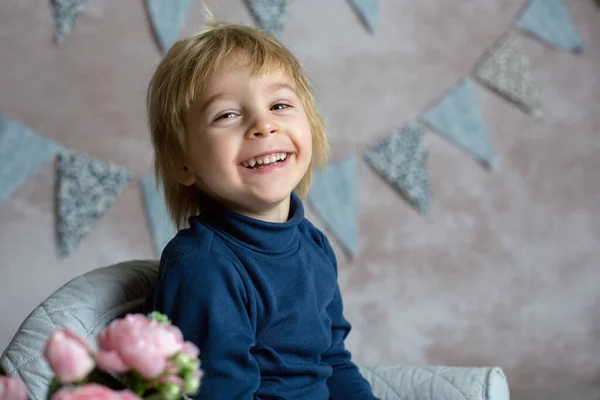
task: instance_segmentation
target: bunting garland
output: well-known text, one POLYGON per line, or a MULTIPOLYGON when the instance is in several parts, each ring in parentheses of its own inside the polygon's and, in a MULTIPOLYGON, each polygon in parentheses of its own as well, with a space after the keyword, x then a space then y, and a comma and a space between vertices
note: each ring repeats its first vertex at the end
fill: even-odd
POLYGON ((427 215, 430 209, 431 201, 431 193, 429 177, 428 154, 424 142, 422 125, 417 123, 411 123, 406 125, 399 131, 392 134, 366 149, 363 153, 364 159, 411 203, 416 207, 421 214, 427 215))
MULTIPOLYGON (((577 33, 567 9, 562 0, 528 0, 527 5, 519 16, 514 22, 514 27, 562 51, 582 51, 585 45, 577 33)), ((192 0, 144 0, 149 20, 158 43, 162 51, 166 52, 179 37, 182 28, 192 4, 192 0)), ((239 0, 245 2, 257 23, 267 32, 278 37, 284 30, 290 0, 239 0)), ((88 0, 50 0, 53 15, 55 22, 55 39, 59 42, 69 35, 80 14, 84 11, 87 6, 88 0)), ((347 0, 350 7, 354 10, 361 21, 370 32, 375 32, 380 22, 380 0, 347 0)))
POLYGON ((81 240, 112 205, 129 180, 129 173, 125 169, 82 153, 66 152, 59 154, 57 165, 57 229, 59 250, 62 256, 68 256, 78 245, 81 240))
POLYGON ((423 114, 423 120, 430 126, 447 139, 469 153, 475 158, 487 166, 491 166, 494 159, 495 154, 484 123, 476 96, 474 85, 468 79, 464 79, 454 88, 449 91, 442 99, 423 114))
POLYGON ((13 194, 19 187, 36 174, 50 162, 60 150, 61 146, 51 140, 47 139, 20 122, 6 115, 0 115, 0 205, 13 194))
POLYGON ((53 14, 55 21, 55 40, 58 42, 62 41, 71 31, 77 19, 87 6, 88 0, 51 0, 53 14))
POLYGON ((572 21, 566 7, 561 0, 530 0, 528 5, 524 11, 515 22, 516 27, 555 48, 562 51, 580 51, 584 49, 584 44, 574 28, 572 21))
POLYGON ((356 157, 351 157, 340 162, 331 164, 321 171, 315 171, 311 189, 307 198, 318 215, 348 254, 352 257, 356 257, 359 253, 360 249, 358 237, 357 196, 356 157))
POLYGON ((256 21, 265 31, 274 36, 279 36, 283 31, 287 16, 288 0, 245 0, 252 14, 256 21))
POLYGON ((159 259, 166 244, 175 236, 177 230, 173 222, 170 220, 169 215, 163 194, 153 176, 141 176, 140 181, 143 195, 146 214, 153 241, 155 254, 159 259))
MULTIPOLYGON (((0 204, 6 201, 23 184, 56 158, 57 189, 56 194, 56 229, 58 246, 61 256, 68 256, 114 203, 121 192, 132 178, 125 168, 65 148, 9 116, 0 114, 0 204)), ((497 156, 487 130, 477 97, 475 83, 468 77, 463 77, 456 86, 440 96, 436 103, 424 111, 417 122, 410 123, 366 148, 362 153, 363 160, 397 190, 424 216, 431 210, 431 188, 428 163, 429 156, 424 139, 424 123, 486 166, 492 166, 497 156)), ((531 64, 522 41, 523 33, 562 51, 582 51, 585 44, 577 33, 563 0, 529 0, 511 27, 477 62, 472 71, 473 79, 534 116, 539 116, 541 111, 541 93, 534 80, 531 64)), ((308 201, 328 230, 352 258, 360 254, 357 208, 357 157, 350 157, 314 173, 313 185, 308 195, 308 201)), ((161 51, 166 52, 178 39, 192 4, 192 0, 144 0, 149 20, 161 51)), ((169 217, 163 193, 151 176, 141 176, 139 181, 155 252, 158 257, 177 230, 169 217)), ((244 0, 256 21, 266 32, 279 37, 284 31, 290 0, 244 0)), ((50 0, 55 24, 55 38, 58 43, 70 34, 79 16, 87 6, 88 0, 50 0)), ((374 33, 380 25, 380 0, 347 0, 367 29, 374 33)))
POLYGON ((379 23, 380 17, 380 0, 348 0, 357 14, 368 30, 373 33, 377 28, 379 23))
POLYGON ((163 53, 166 53, 169 49, 179 38, 183 26, 190 9, 191 4, 191 0, 145 0, 146 7, 156 40, 163 53))
POLYGON ((525 53, 521 39, 514 33, 509 33, 496 44, 492 50, 481 58, 476 66, 475 77, 484 85, 495 91, 508 100, 514 103, 525 111, 535 116, 541 115, 540 93, 533 81, 529 60, 525 53))

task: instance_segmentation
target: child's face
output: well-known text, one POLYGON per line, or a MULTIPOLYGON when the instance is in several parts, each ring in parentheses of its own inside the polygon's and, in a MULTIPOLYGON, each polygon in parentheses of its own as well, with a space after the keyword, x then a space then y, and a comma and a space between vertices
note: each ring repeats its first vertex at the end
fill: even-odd
POLYGON ((293 87, 293 81, 282 71, 277 69, 260 76, 253 76, 243 57, 235 57, 212 77, 186 116, 186 125, 188 132, 188 154, 185 163, 184 184, 197 184, 201 190, 235 211, 254 217, 274 212, 282 206, 281 213, 288 213, 282 209, 288 206, 290 194, 305 174, 311 162, 312 152, 312 138, 309 123, 303 106, 293 87))

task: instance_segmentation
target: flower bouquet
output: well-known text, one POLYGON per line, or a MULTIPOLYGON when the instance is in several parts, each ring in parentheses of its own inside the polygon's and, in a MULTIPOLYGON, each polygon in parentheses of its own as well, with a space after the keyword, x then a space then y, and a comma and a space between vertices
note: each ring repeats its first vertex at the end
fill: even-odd
MULTIPOLYGON (((77 400, 81 399, 120 400, 146 399, 153 400, 177 400, 196 393, 200 385, 201 374, 198 348, 190 342, 184 341, 181 331, 169 321, 166 315, 154 312, 146 316, 139 314, 130 314, 109 324, 97 335, 97 352, 89 343, 66 328, 57 329, 50 335, 44 350, 44 355, 54 373, 46 398, 50 400, 77 400)), ((23 382, 16 378, 4 376, 0 370, 0 400, 28 400, 29 394, 23 382)))

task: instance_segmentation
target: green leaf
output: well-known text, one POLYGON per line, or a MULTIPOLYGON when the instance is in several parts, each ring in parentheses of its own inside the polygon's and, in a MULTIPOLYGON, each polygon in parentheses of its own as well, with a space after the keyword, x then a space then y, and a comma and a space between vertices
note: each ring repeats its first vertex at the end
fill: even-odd
POLYGON ((140 373, 135 370, 133 370, 126 374, 125 378, 126 382, 126 386, 133 392, 139 396, 143 396, 143 395, 149 388, 149 383, 140 373))
POLYGON ((161 393, 166 400, 176 400, 180 398, 181 398, 181 388, 175 384, 171 383, 166 383, 160 390, 161 393))
POLYGON ((62 385, 56 378, 57 377, 53 377, 48 388, 48 390, 46 399, 49 400, 51 399, 53 395, 61 389, 62 385))
POLYGON ((144 400, 163 400, 165 399, 163 395, 160 393, 154 393, 154 394, 147 396, 143 397, 144 400))
POLYGON ((152 311, 154 312, 149 313, 147 317, 151 320, 152 320, 166 324, 170 325, 171 323, 168 317, 165 315, 157 311, 152 311))

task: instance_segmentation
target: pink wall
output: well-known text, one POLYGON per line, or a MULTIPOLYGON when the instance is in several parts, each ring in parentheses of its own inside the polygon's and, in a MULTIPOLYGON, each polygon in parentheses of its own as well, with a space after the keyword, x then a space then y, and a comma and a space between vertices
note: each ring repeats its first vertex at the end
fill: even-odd
MULTIPOLYGON (((478 95, 486 123, 500 159, 499 168, 491 173, 431 131, 426 133, 434 201, 430 218, 423 218, 361 160, 358 167, 361 256, 350 262, 337 247, 347 316, 356 327, 347 342, 360 363, 498 365, 504 368, 515 390, 581 383, 600 383, 600 137, 600 13, 594 1, 565 0, 588 49, 581 55, 560 53, 529 38, 523 39, 542 93, 544 117, 539 123, 491 92, 478 86, 478 95)), ((284 38, 306 66, 313 79, 322 112, 328 123, 335 160, 356 153, 420 114, 472 68, 477 59, 510 27, 524 0, 484 1, 384 1, 381 28, 373 37, 366 32, 344 0, 307 0, 292 2, 284 38)), ((20 0, 0 3, 0 112, 7 113, 67 147, 122 165, 137 175, 150 173, 151 149, 145 123, 144 94, 147 82, 160 56, 147 23, 142 1, 92 1, 70 36, 57 47, 52 41, 53 23, 47 2, 20 0)), ((0 317, 0 348, 4 347, 29 311, 68 279, 97 267, 129 259, 154 257, 136 176, 113 207, 68 259, 58 259, 54 244, 53 188, 56 175, 51 165, 18 190, 0 209, 0 317)), ((206 0, 220 20, 253 23, 241 0, 206 0)), ((184 33, 191 32, 202 25, 200 1, 196 2, 184 33)))

